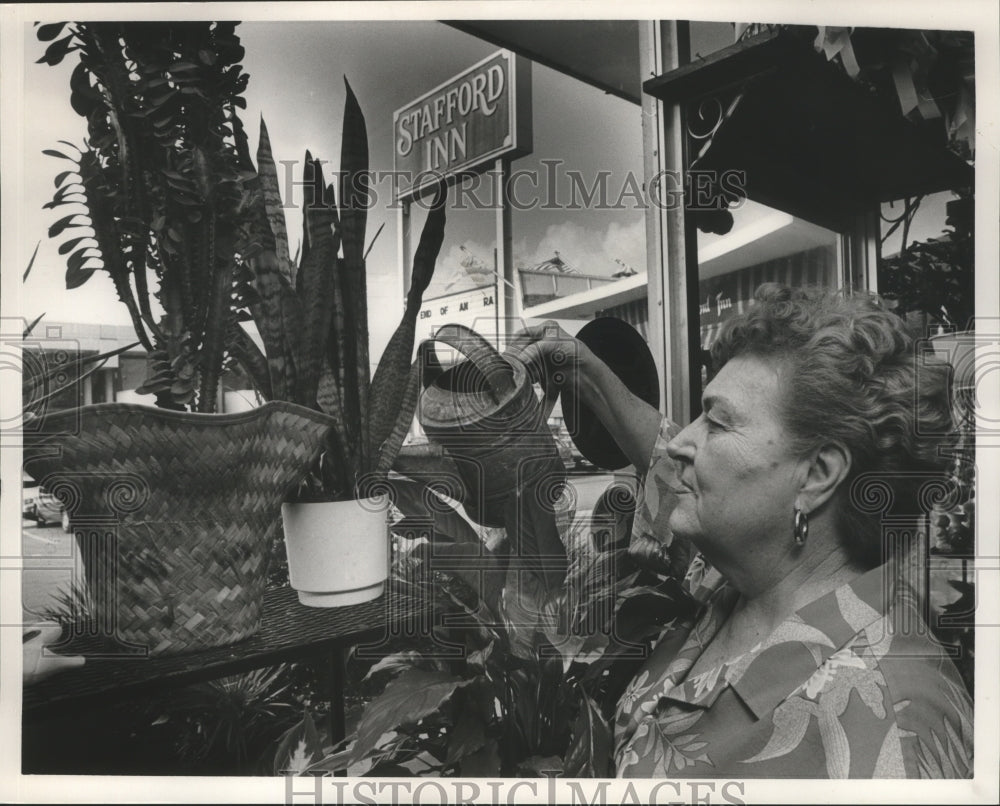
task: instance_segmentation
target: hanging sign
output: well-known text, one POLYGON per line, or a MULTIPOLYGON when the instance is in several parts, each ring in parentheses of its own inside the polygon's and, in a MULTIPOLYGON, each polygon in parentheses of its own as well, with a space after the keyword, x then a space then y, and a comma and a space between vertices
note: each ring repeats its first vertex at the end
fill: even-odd
POLYGON ((477 330, 495 330, 495 326, 497 287, 495 283, 490 284, 424 301, 418 316, 416 337, 417 341, 431 337, 438 328, 445 324, 462 324, 477 330))
POLYGON ((434 186, 442 177, 484 170, 502 156, 513 158, 530 153, 532 148, 531 90, 530 61, 507 50, 502 50, 394 112, 393 120, 394 160, 397 200, 413 197, 434 186))

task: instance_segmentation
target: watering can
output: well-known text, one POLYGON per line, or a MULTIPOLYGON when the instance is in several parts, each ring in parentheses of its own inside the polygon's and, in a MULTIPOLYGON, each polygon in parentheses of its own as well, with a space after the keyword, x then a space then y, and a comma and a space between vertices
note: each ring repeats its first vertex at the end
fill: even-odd
POLYGON ((487 527, 511 526, 512 501, 520 495, 521 512, 553 509, 565 483, 565 469, 547 422, 558 392, 551 388, 541 401, 536 393, 526 366, 514 356, 499 354, 487 340, 466 326, 450 324, 440 327, 433 339, 423 342, 420 349, 424 359, 423 392, 417 417, 430 442, 440 445, 454 461, 469 493, 464 506, 471 520, 487 527), (447 344, 466 358, 449 369, 442 368, 433 351, 434 342, 447 344))

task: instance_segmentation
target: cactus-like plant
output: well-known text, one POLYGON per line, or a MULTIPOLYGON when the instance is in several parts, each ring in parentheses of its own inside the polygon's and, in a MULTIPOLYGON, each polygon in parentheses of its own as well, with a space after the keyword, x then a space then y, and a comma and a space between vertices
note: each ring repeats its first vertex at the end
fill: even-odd
POLYGON ((239 62, 244 52, 232 22, 77 22, 38 26, 38 39, 51 42, 40 61, 55 65, 73 51, 80 56, 71 76, 71 105, 87 121, 88 137, 82 149, 67 143, 73 151, 45 151, 74 164, 55 178, 57 193, 47 206, 67 212, 49 228, 49 237, 72 234, 59 248, 67 257, 66 287, 82 286, 99 268, 107 272, 130 315, 136 334, 150 356, 150 371, 143 388, 155 396, 159 406, 214 412, 222 373, 233 357, 241 305, 232 298, 238 261, 235 239, 247 182, 254 176, 241 165, 237 146, 242 134, 237 114, 248 79, 239 62))

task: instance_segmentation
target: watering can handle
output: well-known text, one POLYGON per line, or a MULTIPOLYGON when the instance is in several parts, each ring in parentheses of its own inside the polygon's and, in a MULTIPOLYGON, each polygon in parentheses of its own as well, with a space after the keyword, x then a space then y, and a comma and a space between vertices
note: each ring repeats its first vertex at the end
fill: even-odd
POLYGON ((513 369, 508 360, 501 356, 487 340, 473 330, 460 324, 446 324, 441 327, 428 342, 441 342, 461 352, 485 377, 490 390, 497 402, 514 389, 513 369))
MULTIPOLYGON (((425 347, 437 341, 447 344, 465 355, 485 376, 496 403, 515 388, 513 368, 509 360, 503 358, 488 341, 471 329, 457 324, 449 324, 441 327, 433 338, 422 341, 417 357, 412 365, 397 420, 392 431, 378 451, 378 459, 371 479, 385 478, 397 456, 413 417, 419 395, 422 359, 420 353, 425 347)), ((551 402, 545 410, 546 419, 551 409, 551 402)))

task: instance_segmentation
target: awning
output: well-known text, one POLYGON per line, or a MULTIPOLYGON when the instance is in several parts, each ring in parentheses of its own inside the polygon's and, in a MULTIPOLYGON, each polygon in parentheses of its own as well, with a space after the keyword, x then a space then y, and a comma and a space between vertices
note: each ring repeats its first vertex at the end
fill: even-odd
POLYGON ((701 140, 691 140, 693 167, 718 174, 728 171, 744 172, 747 197, 837 231, 845 230, 854 216, 868 212, 883 202, 971 185, 975 174, 972 167, 904 117, 889 103, 877 98, 812 49, 810 45, 783 32, 769 32, 732 45, 696 63, 688 64, 643 83, 645 91, 666 102, 686 104, 689 121, 708 110, 716 110, 719 127, 701 140))
POLYGON ((639 22, 635 20, 478 20, 444 21, 449 25, 500 47, 508 48, 537 62, 636 104, 640 103, 639 22))

